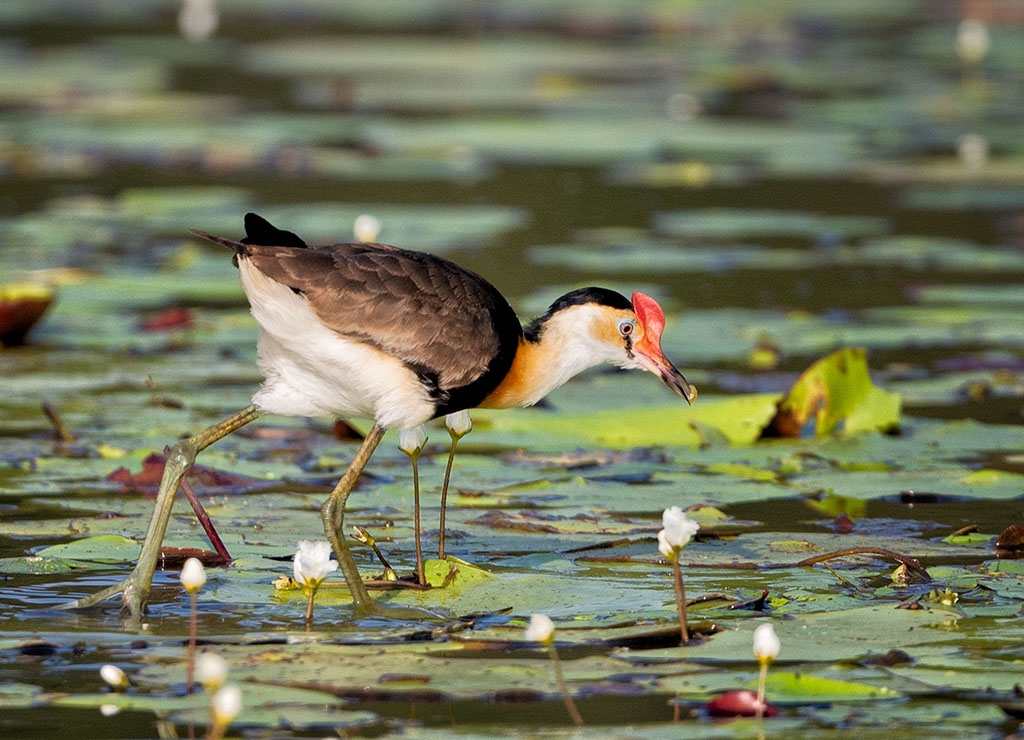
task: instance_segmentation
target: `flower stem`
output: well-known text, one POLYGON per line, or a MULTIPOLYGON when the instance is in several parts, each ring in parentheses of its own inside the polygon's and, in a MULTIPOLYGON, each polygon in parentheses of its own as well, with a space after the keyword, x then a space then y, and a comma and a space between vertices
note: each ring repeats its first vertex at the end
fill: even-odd
POLYGON ((194 691, 194 677, 195 653, 197 638, 197 595, 195 591, 190 591, 190 633, 187 651, 186 683, 187 693, 190 694, 194 691))
POLYGON ((305 616, 305 623, 307 631, 312 630, 313 618, 313 614, 315 593, 315 589, 309 588, 307 591, 307 606, 305 616))
POLYGON ((757 694, 756 701, 756 719, 760 720, 763 718, 765 702, 765 694, 768 665, 767 661, 761 660, 757 694))
POLYGON ((548 642, 548 650, 554 670, 557 682, 562 695, 567 710, 575 725, 582 726, 584 722, 568 690, 564 677, 559 657, 553 641, 548 642))
POLYGON ((676 602, 681 634, 682 644, 687 646, 689 639, 687 620, 687 604, 684 585, 678 555, 673 559, 673 572, 676 602))
POLYGON ((205 740, 221 740, 228 725, 222 722, 213 721, 205 740))
POLYGON ((438 559, 445 559, 446 502, 447 498, 456 447, 458 441, 462 435, 457 436, 449 430, 452 441, 443 480, 440 507, 438 553, 438 559))

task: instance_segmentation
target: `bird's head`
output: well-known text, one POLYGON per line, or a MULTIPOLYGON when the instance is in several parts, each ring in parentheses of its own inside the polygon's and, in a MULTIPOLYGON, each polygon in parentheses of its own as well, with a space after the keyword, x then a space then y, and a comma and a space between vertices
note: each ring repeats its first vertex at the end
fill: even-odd
POLYGON ((634 319, 627 317, 620 320, 617 326, 618 333, 624 342, 626 354, 635 364, 628 365, 649 371, 661 378, 664 383, 690 403, 696 399, 697 393, 696 387, 689 383, 680 372, 665 355, 661 347, 661 337, 665 324, 665 315, 659 304, 651 297, 639 292, 634 292, 631 300, 634 319))
POLYGON ((613 290, 591 287, 574 291, 559 298, 544 316, 527 329, 527 337, 532 335, 557 347, 563 357, 575 359, 577 366, 568 368, 571 375, 584 368, 604 361, 626 369, 642 369, 654 374, 690 404, 696 399, 697 391, 665 355, 661 347, 661 338, 665 323, 664 312, 654 299, 640 292, 633 292, 631 301, 613 290))

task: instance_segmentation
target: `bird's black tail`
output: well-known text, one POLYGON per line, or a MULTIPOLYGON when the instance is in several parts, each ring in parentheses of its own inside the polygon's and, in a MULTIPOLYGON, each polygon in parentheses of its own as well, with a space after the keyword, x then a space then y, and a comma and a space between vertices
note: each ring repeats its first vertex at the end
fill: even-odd
POLYGON ((226 247, 234 251, 236 255, 248 255, 248 246, 278 246, 304 248, 308 245, 294 233, 276 228, 265 219, 254 213, 247 213, 244 220, 246 235, 242 240, 236 240, 195 229, 189 229, 190 233, 212 242, 226 247))
POLYGON ((279 246, 304 248, 308 245, 294 233, 279 229, 262 217, 251 212, 245 215, 244 220, 246 237, 240 241, 244 244, 267 246, 279 246))

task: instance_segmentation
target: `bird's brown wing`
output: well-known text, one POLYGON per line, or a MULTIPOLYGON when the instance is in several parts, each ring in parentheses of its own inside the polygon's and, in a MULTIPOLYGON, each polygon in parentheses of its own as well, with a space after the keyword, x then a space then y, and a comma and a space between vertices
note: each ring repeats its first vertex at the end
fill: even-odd
POLYGON ((480 276, 433 255, 378 244, 350 243, 319 247, 301 248, 245 244, 245 255, 261 273, 305 295, 313 311, 323 324, 341 335, 366 342, 405 362, 437 393, 441 412, 474 406, 508 372, 522 332, 518 317, 501 294, 480 276))

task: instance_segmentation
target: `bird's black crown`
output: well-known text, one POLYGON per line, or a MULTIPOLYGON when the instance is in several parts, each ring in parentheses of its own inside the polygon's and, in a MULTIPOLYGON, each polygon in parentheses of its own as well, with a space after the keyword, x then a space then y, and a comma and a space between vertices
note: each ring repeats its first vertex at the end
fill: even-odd
POLYGON ((552 303, 546 313, 532 321, 524 331, 525 336, 528 341, 537 341, 545 323, 555 314, 569 307, 577 305, 595 304, 617 309, 633 310, 632 304, 629 299, 617 292, 603 287, 591 286, 572 291, 560 297, 552 303))

